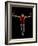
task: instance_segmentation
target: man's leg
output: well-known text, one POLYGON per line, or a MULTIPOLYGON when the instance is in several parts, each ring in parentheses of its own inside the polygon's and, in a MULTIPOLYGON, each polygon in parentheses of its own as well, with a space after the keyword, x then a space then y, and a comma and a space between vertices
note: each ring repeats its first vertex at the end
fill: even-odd
POLYGON ((20 24, 21 30, 22 32, 22 24, 20 24))
POLYGON ((23 28, 23 24, 20 24, 21 32, 21 36, 22 34, 23 28))
POLYGON ((25 28, 25 24, 20 24, 21 30, 21 35, 24 36, 25 28))
POLYGON ((25 32, 25 24, 23 24, 23 32, 25 32))
POLYGON ((22 36, 24 36, 25 28, 25 24, 23 24, 23 27, 22 36))

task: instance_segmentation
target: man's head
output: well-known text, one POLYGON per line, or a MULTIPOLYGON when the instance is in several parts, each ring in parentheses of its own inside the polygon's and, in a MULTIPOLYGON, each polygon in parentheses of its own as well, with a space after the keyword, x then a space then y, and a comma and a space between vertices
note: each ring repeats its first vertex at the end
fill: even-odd
POLYGON ((24 17, 24 14, 21 14, 22 17, 24 17))

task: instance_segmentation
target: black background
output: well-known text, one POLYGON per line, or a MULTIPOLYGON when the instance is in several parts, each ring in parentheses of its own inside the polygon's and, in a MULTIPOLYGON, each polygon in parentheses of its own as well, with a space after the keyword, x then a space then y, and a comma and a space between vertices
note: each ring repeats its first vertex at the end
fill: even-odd
MULTIPOLYGON (((15 38, 13 39, 18 38, 32 38, 33 36, 33 32, 32 27, 33 29, 32 25, 33 21, 32 23, 32 17, 28 18, 25 19, 25 32, 23 37, 21 34, 21 30, 20 25, 19 18, 15 17, 12 17, 12 38, 15 38)), ((10 13, 15 13, 13 15, 21 16, 22 13, 27 16, 32 16, 32 8, 24 8, 16 7, 12 7, 12 12, 10 13), (30 13, 31 13, 31 14, 30 15, 30 13)))

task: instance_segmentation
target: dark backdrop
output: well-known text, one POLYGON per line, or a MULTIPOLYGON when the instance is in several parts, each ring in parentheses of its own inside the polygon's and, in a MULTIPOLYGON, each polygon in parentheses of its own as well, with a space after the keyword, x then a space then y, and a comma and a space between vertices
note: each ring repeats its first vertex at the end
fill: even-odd
MULTIPOLYGON (((12 17, 12 38, 32 38, 33 36, 33 32, 32 28, 33 30, 32 23, 33 23, 32 20, 33 20, 32 17, 28 18, 25 19, 25 32, 23 37, 21 34, 21 30, 20 25, 19 18, 15 17, 12 17)), ((13 15, 21 16, 22 13, 27 16, 32 16, 32 8, 19 8, 15 7, 17 8, 13 7, 12 8, 12 13, 13 13, 15 14, 13 15), (16 13, 14 13, 14 12, 15 12, 16 13), (30 15, 30 13, 31 13, 31 14, 30 15)))

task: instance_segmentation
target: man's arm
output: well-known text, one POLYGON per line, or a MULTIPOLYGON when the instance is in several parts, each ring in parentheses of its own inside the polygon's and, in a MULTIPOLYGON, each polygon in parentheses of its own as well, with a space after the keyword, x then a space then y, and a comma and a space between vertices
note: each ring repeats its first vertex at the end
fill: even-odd
POLYGON ((24 20, 26 18, 28 18, 28 16, 24 16, 24 20))
POLYGON ((28 16, 28 18, 30 17, 32 16, 28 16))
POLYGON ((14 17, 19 17, 17 18, 21 17, 16 15, 11 15, 14 17))
POLYGON ((32 17, 30 16, 25 16, 24 19, 27 18, 32 17))

